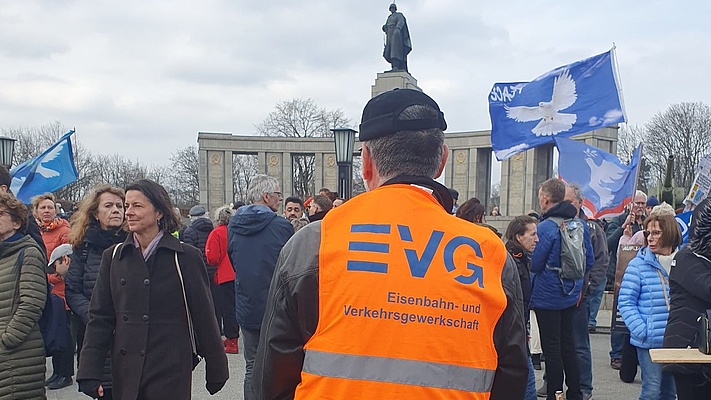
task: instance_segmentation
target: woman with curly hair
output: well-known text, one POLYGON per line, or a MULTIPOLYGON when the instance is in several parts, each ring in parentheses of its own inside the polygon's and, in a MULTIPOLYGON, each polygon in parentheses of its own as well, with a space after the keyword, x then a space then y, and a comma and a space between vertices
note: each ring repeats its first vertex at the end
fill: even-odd
MULTIPOLYGON (((124 220, 124 203, 125 197, 123 189, 103 184, 94 188, 81 202, 77 211, 73 214, 71 230, 69 241, 73 248, 69 270, 67 275, 65 292, 68 305, 80 321, 77 353, 80 355, 84 331, 89 319, 89 305, 98 274, 103 252, 108 248, 125 240, 127 233, 123 228, 124 220)), ((104 390, 104 399, 112 399, 110 362, 108 357, 104 367, 102 382, 104 390)))

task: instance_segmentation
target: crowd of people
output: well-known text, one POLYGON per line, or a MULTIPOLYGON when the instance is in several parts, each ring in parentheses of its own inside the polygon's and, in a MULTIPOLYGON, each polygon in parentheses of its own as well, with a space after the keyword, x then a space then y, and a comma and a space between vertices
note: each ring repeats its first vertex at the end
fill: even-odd
POLYGON ((79 391, 95 399, 190 399, 193 369, 204 360, 206 391, 215 395, 230 378, 227 353, 244 355, 244 399, 313 398, 404 398, 592 399, 594 382, 589 334, 597 329, 597 312, 608 281, 613 282, 622 246, 640 246, 623 274, 617 301, 623 329, 612 329, 610 364, 629 383, 641 368, 641 399, 711 399, 711 369, 697 364, 662 365, 652 362, 649 349, 665 347, 697 347, 696 318, 711 307, 711 200, 705 200, 695 210, 685 247, 671 207, 638 191, 624 214, 607 221, 588 219, 582 209, 584 198, 579 184, 549 178, 537 189, 540 211, 513 217, 502 233, 486 221, 487 209, 476 197, 457 205, 459 194, 435 181, 444 168, 449 151, 444 141, 445 117, 434 100, 420 91, 401 89, 375 96, 364 108, 360 128, 365 192, 347 201, 325 187, 309 199, 283 195, 277 179, 264 174, 253 177, 245 199, 210 212, 203 204, 191 207, 186 227, 164 187, 145 178, 123 188, 100 184, 85 197, 70 216, 60 214, 53 194, 37 195, 29 209, 12 195, 8 170, 0 168, 0 399, 43 398, 45 391, 74 385, 75 369, 79 391), (50 299, 60 302, 61 329, 48 332, 39 321, 47 314, 50 299), (545 369, 543 386, 536 388, 535 369, 545 369), (52 356, 52 374, 45 372, 45 356, 52 356), (57 337, 67 338, 58 346, 48 344, 57 337))

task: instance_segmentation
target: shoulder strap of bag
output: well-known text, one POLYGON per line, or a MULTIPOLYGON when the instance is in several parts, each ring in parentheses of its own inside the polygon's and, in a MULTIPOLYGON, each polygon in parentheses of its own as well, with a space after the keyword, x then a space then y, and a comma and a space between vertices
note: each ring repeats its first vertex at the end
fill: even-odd
POLYGON ((668 312, 670 309, 670 303, 666 287, 667 287, 667 281, 659 269, 656 270, 659 276, 661 282, 666 305, 668 312))
POLYGON ((184 282, 179 262, 177 250, 174 256, 177 273, 181 284, 182 293, 184 301, 188 323, 191 346, 193 354, 197 354, 196 346, 195 342, 193 325, 190 310, 188 304, 186 295, 184 282))
POLYGON ((116 254, 117 253, 119 248, 120 248, 122 244, 117 244, 114 248, 112 255, 112 262, 114 258, 115 258, 116 254))

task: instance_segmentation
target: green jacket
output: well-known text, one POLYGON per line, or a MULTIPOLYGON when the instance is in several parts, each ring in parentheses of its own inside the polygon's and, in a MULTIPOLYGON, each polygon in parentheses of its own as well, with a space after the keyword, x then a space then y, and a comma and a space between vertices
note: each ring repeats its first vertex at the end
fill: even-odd
POLYGON ((44 256, 35 241, 29 235, 13 242, 0 242, 0 400, 31 399, 43 399, 45 395, 44 379, 46 371, 44 345, 38 322, 42 314, 47 294, 47 287, 44 263, 44 256), (20 274, 18 274, 18 257, 21 249, 24 249, 23 263, 20 274))

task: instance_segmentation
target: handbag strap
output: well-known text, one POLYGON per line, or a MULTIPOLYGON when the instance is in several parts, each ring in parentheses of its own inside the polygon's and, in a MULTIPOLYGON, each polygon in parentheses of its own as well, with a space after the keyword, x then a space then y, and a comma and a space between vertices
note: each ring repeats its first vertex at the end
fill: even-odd
POLYGON ((188 304, 186 295, 184 282, 180 266, 177 252, 175 252, 174 258, 177 272, 181 285, 182 293, 184 301, 188 323, 190 339, 191 343, 191 347, 193 354, 197 354, 196 346, 195 342, 193 325, 190 310, 188 304))
POLYGON ((662 287, 666 305, 668 312, 670 309, 670 302, 669 300, 666 285, 667 287, 667 281, 659 269, 657 269, 657 272, 660 278, 661 284, 662 282, 662 287))

